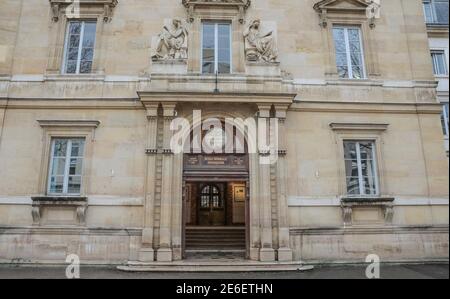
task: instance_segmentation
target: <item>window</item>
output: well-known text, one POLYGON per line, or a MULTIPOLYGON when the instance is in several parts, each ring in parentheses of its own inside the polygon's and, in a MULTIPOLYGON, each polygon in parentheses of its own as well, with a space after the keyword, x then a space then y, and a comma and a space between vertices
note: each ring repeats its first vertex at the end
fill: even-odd
POLYGON ((205 22, 202 26, 202 73, 210 74, 221 73, 231 73, 231 28, 230 24, 224 23, 215 23, 205 22))
POLYGON ((68 139, 70 138, 57 138, 52 139, 51 148, 51 155, 48 188, 48 194, 73 195, 81 194, 81 187, 82 173, 84 149, 84 139, 80 138, 68 139))
POLYGON ((449 103, 445 103, 444 105, 443 103, 443 110, 441 116, 441 122, 443 130, 443 134, 448 137, 449 137, 449 103))
POLYGON ((344 141, 344 152, 346 176, 347 194, 350 195, 362 195, 367 196, 379 194, 379 188, 376 165, 375 143, 370 141, 344 141))
POLYGON ((96 21, 71 21, 68 23, 65 44, 64 65, 63 63, 62 72, 68 74, 83 74, 92 72, 96 31, 96 21))
POLYGON ((425 0, 423 2, 425 19, 427 24, 440 24, 445 25, 449 23, 449 4, 448 0, 425 0))
POLYGON ((335 26, 333 29, 333 35, 335 44, 336 56, 336 62, 338 74, 340 78, 361 79, 365 77, 365 72, 363 54, 363 49, 361 39, 360 27, 345 27, 335 26))
POLYGON ((435 75, 447 75, 447 70, 446 63, 445 52, 443 51, 439 51, 435 50, 437 51, 432 51, 431 54, 433 66, 433 71, 435 75))
POLYGON ((220 191, 219 190, 216 186, 212 185, 207 185, 202 189, 201 194, 201 203, 200 201, 201 208, 208 208, 206 209, 213 208, 223 208, 223 201, 220 195, 220 191))

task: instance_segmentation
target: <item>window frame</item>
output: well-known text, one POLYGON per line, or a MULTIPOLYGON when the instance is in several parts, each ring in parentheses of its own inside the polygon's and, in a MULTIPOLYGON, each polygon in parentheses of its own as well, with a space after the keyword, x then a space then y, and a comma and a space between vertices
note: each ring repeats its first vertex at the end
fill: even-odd
MULTIPOLYGON (((52 140, 56 138, 68 138, 77 139, 82 138, 85 140, 82 171, 82 182, 79 196, 84 196, 88 193, 89 183, 88 179, 91 174, 92 165, 93 145, 95 138, 95 131, 100 125, 100 121, 96 120, 69 120, 52 119, 48 120, 37 120, 38 123, 42 130, 41 158, 39 170, 39 180, 38 191, 41 196, 52 196, 48 194, 48 187, 50 168, 50 160, 52 155, 51 151, 52 147, 52 140)), ((64 194, 51 195, 58 197, 58 196, 65 197, 64 194)))
POLYGON ((339 79, 356 80, 365 80, 368 78, 366 68, 365 53, 365 49, 363 41, 363 36, 362 38, 363 31, 361 27, 356 25, 351 25, 333 24, 331 30, 331 34, 333 43, 335 62, 335 66, 339 79), (353 78, 353 66, 351 62, 351 57, 350 44, 348 34, 348 29, 357 29, 359 34, 359 41, 361 49, 361 56, 362 74, 361 78, 353 78), (336 41, 334 37, 334 29, 344 29, 344 40, 346 51, 348 73, 348 77, 340 77, 337 66, 337 50, 335 45, 336 41))
MULTIPOLYGON (((424 0, 422 1, 423 7, 423 11, 426 24, 433 25, 447 25, 449 24, 448 20, 447 23, 442 23, 437 20, 437 18, 436 7, 434 3, 437 2, 434 0, 424 0), (426 4, 430 4, 429 5, 431 9, 431 18, 430 23, 427 17, 426 4)), ((446 2, 448 3, 450 1, 437 1, 439 2, 446 2)))
POLYGON ((449 102, 443 102, 442 105, 441 123, 444 121, 444 126, 442 127, 444 135, 445 138, 448 139, 450 134, 449 121, 449 116, 450 118, 449 111, 449 102))
MULTIPOLYGON (((376 141, 370 139, 366 140, 354 139, 343 139, 344 163, 345 165, 345 143, 355 143, 356 155, 357 162, 358 176, 359 194, 349 194, 348 191, 347 178, 345 174, 346 196, 351 197, 369 197, 380 196, 380 187, 377 157, 376 141), (361 142, 368 143, 372 143, 372 157, 374 173, 375 194, 367 194, 365 188, 364 177, 362 169, 361 149, 360 144, 361 142)), ((344 169, 345 173, 348 169, 344 169)))
POLYGON ((383 196, 389 194, 388 186, 385 181, 386 179, 385 164, 383 152, 384 152, 384 142, 383 137, 388 130, 389 124, 387 123, 370 123, 348 122, 333 122, 329 124, 330 128, 333 132, 334 142, 336 144, 335 151, 336 151, 337 171, 336 175, 339 179, 338 190, 337 190, 340 196, 346 196, 347 192, 346 171, 345 163, 344 140, 370 141, 375 143, 377 169, 378 187, 379 196, 367 196, 367 198, 378 198, 383 196))
POLYGON ((204 75, 216 75, 214 74, 223 75, 232 74, 233 70, 233 38, 232 23, 228 21, 222 20, 202 20, 200 26, 201 26, 200 35, 200 73, 204 75), (203 41, 204 43, 204 24, 214 24, 214 73, 203 72, 204 52, 203 41), (218 48, 219 42, 219 35, 218 33, 219 29, 219 25, 227 25, 229 32, 230 45, 229 50, 229 57, 230 73, 219 73, 219 46, 218 48))
POLYGON ((64 37, 64 46, 62 58, 61 74, 66 75, 88 75, 94 73, 94 63, 96 50, 97 40, 98 21, 95 19, 68 19, 66 23, 66 31, 64 37), (90 72, 86 73, 80 73, 81 61, 81 56, 83 49, 83 43, 85 28, 86 23, 95 23, 95 30, 93 52, 92 63, 90 72), (68 54, 69 56, 68 50, 68 46, 70 34, 70 28, 71 24, 76 22, 81 23, 80 36, 80 40, 78 48, 77 64, 75 73, 67 73, 67 69, 68 54))
POLYGON ((50 141, 51 145, 49 158, 50 158, 48 171, 47 182, 47 194, 57 196, 76 196, 81 194, 83 189, 84 166, 85 162, 86 142, 86 137, 52 137, 50 141), (54 159, 54 149, 56 140, 62 140, 64 139, 68 140, 65 158, 64 172, 63 179, 63 190, 61 193, 55 192, 51 192, 51 180, 53 176, 52 174, 54 159), (70 175, 70 160, 75 158, 71 156, 72 142, 75 140, 83 140, 83 151, 81 156, 74 157, 77 159, 81 158, 82 160, 80 179, 80 188, 79 192, 73 193, 68 192, 69 179, 70 175))
POLYGON ((433 70, 433 74, 438 77, 443 77, 448 76, 448 68, 447 63, 446 54, 445 50, 436 49, 432 49, 430 52, 432 61, 433 70), (442 57, 443 68, 444 67, 443 73, 438 73, 436 72, 437 68, 435 67, 440 66, 435 62, 437 62, 435 58, 438 55, 442 57))

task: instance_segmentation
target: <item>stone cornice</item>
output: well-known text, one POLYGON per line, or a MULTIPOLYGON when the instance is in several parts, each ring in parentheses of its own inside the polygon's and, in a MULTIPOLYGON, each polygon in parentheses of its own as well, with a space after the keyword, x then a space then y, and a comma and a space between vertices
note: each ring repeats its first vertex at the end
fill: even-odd
POLYGON ((221 9, 226 8, 230 9, 235 9, 238 14, 239 22, 242 23, 244 22, 244 15, 246 11, 251 5, 251 0, 182 0, 182 4, 186 7, 189 21, 193 23, 194 19, 195 11, 197 8, 210 10, 213 9, 221 9))
POLYGON ((45 127, 81 127, 94 129, 98 127, 100 125, 100 121, 94 120, 38 120, 39 125, 44 128, 45 127))
POLYGON ((427 32, 429 37, 433 37, 448 38, 449 36, 449 29, 448 24, 443 25, 439 24, 427 24, 427 32))
MULTIPOLYGON (((87 7, 95 7, 102 10, 103 18, 106 23, 111 20, 112 13, 112 9, 116 7, 118 3, 118 0, 78 0, 80 8, 87 7)), ((62 10, 67 8, 67 6, 74 4, 74 1, 60 0, 49 0, 51 6, 52 16, 52 20, 55 22, 59 22, 60 14, 62 10)))
POLYGON ((332 130, 337 131, 346 131, 350 130, 355 131, 386 131, 389 125, 388 124, 370 123, 331 123, 330 126, 332 130))
POLYGON ((350 227, 310 227, 306 228, 302 227, 291 227, 289 232, 293 235, 334 235, 332 236, 349 234, 350 235, 355 234, 355 235, 371 233, 372 234, 388 234, 405 232, 408 233, 415 233, 419 232, 428 233, 444 233, 448 234, 449 229, 449 225, 432 225, 396 226, 388 226, 384 227, 377 225, 372 227, 363 226, 359 227, 358 226, 350 227))
POLYGON ((327 10, 328 11, 356 11, 354 10, 361 11, 365 11, 369 5, 370 4, 368 1, 362 0, 347 0, 347 2, 349 2, 353 5, 343 6, 333 6, 333 4, 343 0, 323 0, 314 4, 313 8, 317 11, 327 10))
POLYGON ((210 8, 215 7, 244 7, 242 8, 247 9, 251 6, 251 1, 249 0, 182 0, 182 4, 187 8, 193 6, 210 8))
POLYGON ((87 202, 87 197, 75 196, 34 196, 32 197, 31 197, 33 206, 34 205, 85 205, 87 202))
POLYGON ((293 93, 258 93, 236 92, 223 92, 219 93, 205 92, 178 92, 156 91, 138 91, 138 94, 144 104, 147 102, 192 102, 214 102, 237 103, 255 103, 253 104, 262 103, 285 104, 291 104, 297 95, 293 93))
POLYGON ((311 112, 320 112, 343 113, 369 113, 392 114, 442 114, 442 106, 438 103, 401 103, 365 102, 319 101, 302 101, 292 104, 288 111, 311 112))
POLYGON ((366 14, 366 12, 370 6, 374 4, 372 0, 323 0, 316 3, 313 7, 315 11, 319 14, 320 20, 320 24, 322 27, 326 27, 328 23, 328 18, 330 13, 337 14, 346 14, 353 15, 353 17, 362 16, 370 21, 370 27, 373 28, 375 27, 375 17, 371 17, 366 14))
POLYGON ((114 227, 96 228, 80 227, 60 226, 52 225, 51 227, 47 226, 40 227, 38 226, 6 226, 2 225, 0 228, 0 234, 15 234, 26 235, 39 233, 45 235, 61 235, 61 230, 63 229, 65 235, 77 235, 75 236, 84 235, 105 235, 107 236, 113 234, 116 236, 128 236, 132 235, 137 236, 141 236, 142 232, 142 228, 131 227, 123 228, 112 228, 114 227))

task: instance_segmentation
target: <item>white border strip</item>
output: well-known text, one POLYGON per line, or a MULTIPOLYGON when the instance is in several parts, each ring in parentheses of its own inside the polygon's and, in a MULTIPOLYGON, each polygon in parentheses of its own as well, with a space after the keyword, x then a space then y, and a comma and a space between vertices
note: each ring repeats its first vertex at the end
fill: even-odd
MULTIPOLYGON (((88 205, 93 206, 144 206, 144 199, 139 197, 100 196, 88 196, 88 205)), ((339 197, 331 197, 327 198, 321 197, 307 197, 291 196, 287 198, 289 207, 324 207, 328 206, 333 207, 340 206, 341 202, 339 197)), ((433 198, 407 197, 395 197, 394 206, 425 206, 429 205, 436 206, 449 206, 449 198, 433 198)), ((0 205, 31 205, 32 201, 30 196, 4 196, 0 198, 0 205)))
MULTIPOLYGON (((88 196, 88 205, 91 206, 144 206, 144 199, 137 197, 130 197, 108 196, 88 196)), ((32 203, 31 196, 0 196, 0 205, 31 205, 32 203)))
POLYGON ((143 198, 135 197, 128 197, 108 196, 88 196, 88 206, 143 206, 144 204, 144 200, 143 198))
POLYGON ((291 206, 304 206, 308 207, 321 206, 340 206, 340 198, 336 197, 332 198, 328 198, 306 197, 299 197, 292 196, 288 197, 288 205, 291 206))
MULTIPOLYGON (((340 197, 311 197, 289 196, 288 199, 288 206, 293 207, 325 207, 327 206, 332 207, 336 207, 341 205, 340 197)), ((395 198, 394 205, 397 206, 449 206, 449 198, 434 198, 412 197, 401 197, 391 196, 395 198)))
POLYGON ((0 205, 31 205, 32 203, 31 197, 30 196, 24 197, 26 196, 9 196, 7 197, 0 197, 0 205))

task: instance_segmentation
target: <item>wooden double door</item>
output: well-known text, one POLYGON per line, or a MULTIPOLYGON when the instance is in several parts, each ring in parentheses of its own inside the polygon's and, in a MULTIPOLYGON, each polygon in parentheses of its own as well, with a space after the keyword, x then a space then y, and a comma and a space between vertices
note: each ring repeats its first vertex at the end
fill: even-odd
POLYGON ((197 217, 198 217, 197 221, 198 225, 203 226, 225 226, 227 221, 226 222, 227 204, 226 189, 227 185, 224 183, 203 183, 197 185, 197 217))

